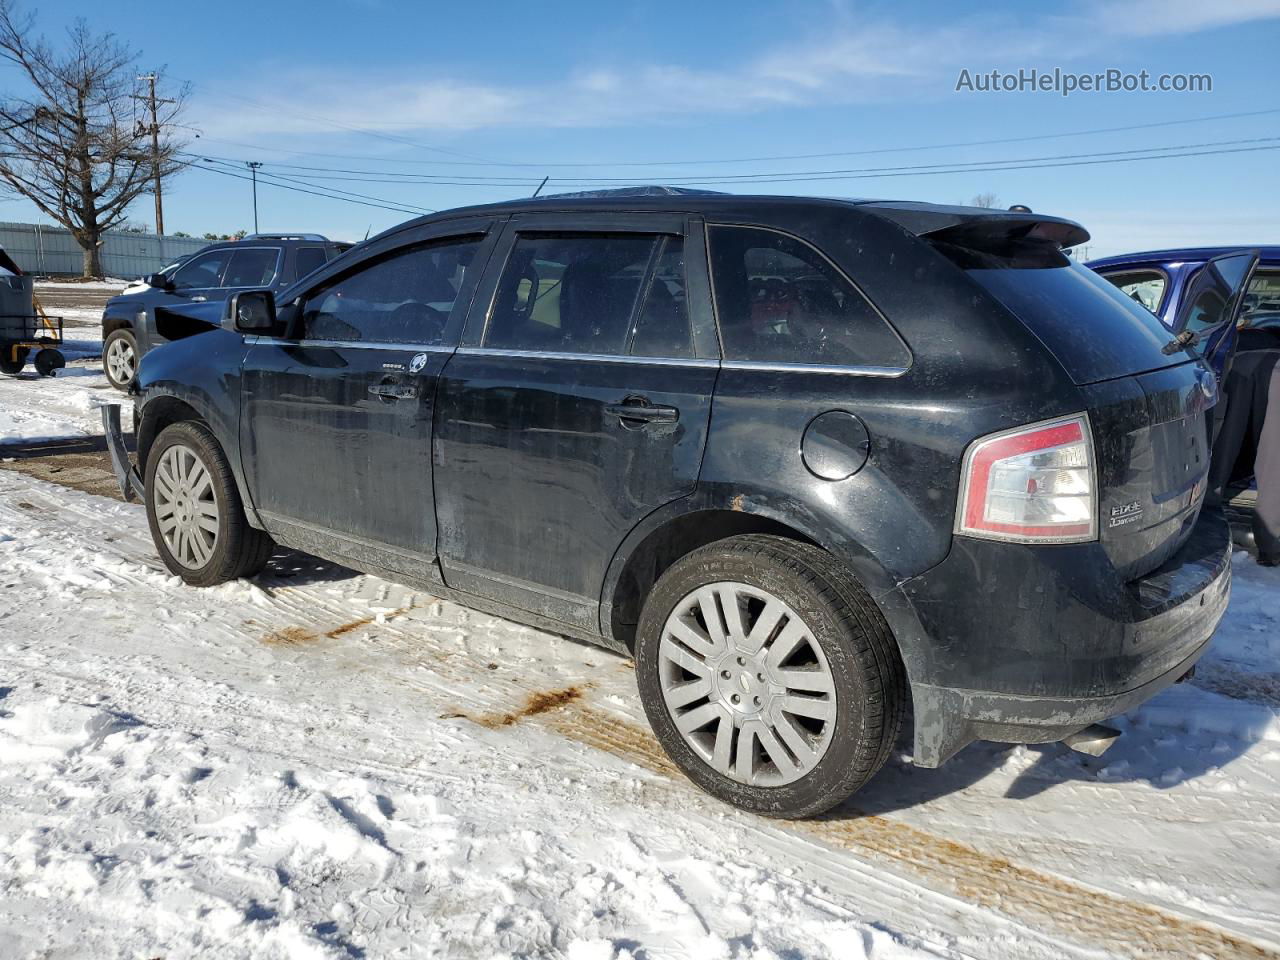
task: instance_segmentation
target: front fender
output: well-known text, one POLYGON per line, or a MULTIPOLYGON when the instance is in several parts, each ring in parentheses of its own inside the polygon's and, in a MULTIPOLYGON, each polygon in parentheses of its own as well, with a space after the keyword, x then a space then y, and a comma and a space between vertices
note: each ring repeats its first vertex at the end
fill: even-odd
POLYGON ((228 459, 247 515, 255 527, 260 525, 246 482, 240 453, 239 428, 241 366, 246 350, 243 338, 238 332, 217 328, 164 345, 146 354, 139 365, 137 382, 140 393, 137 442, 139 469, 145 472, 146 457, 155 435, 169 423, 179 419, 190 419, 192 412, 208 426, 228 459), (183 415, 179 408, 191 411, 183 415))

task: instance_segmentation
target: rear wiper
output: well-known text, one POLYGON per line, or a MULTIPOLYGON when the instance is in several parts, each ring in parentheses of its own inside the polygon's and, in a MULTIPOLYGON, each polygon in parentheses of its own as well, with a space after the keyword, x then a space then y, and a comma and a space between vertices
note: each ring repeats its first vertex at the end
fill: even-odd
POLYGON ((1162 353, 1165 355, 1171 355, 1179 350, 1187 348, 1198 342, 1198 335, 1194 332, 1185 330, 1179 333, 1162 347, 1162 353))
POLYGON ((1198 331, 1183 330, 1162 347, 1162 354, 1170 355, 1180 350, 1198 345, 1205 338, 1227 325, 1227 321, 1223 321, 1216 324, 1203 328, 1198 331))

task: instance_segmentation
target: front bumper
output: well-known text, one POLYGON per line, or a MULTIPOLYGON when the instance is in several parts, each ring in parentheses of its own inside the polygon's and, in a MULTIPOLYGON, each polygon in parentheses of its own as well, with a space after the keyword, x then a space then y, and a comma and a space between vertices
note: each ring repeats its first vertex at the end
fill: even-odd
POLYGON ((1128 711, 1183 677, 1203 654, 1229 602, 1231 542, 1229 527, 1220 511, 1205 508, 1184 547, 1157 571, 1126 584, 1116 575, 1097 544, 1044 548, 957 538, 951 554, 941 565, 902 586, 918 617, 925 641, 919 656, 909 663, 916 722, 915 763, 935 767, 973 740, 1028 743, 1057 741, 1087 726, 1128 711))
POLYGON ((121 422, 121 406, 116 404, 102 406, 102 415, 104 434, 114 473, 124 498, 128 502, 136 496, 141 499, 144 492, 144 482, 136 467, 132 465, 125 442, 121 422))

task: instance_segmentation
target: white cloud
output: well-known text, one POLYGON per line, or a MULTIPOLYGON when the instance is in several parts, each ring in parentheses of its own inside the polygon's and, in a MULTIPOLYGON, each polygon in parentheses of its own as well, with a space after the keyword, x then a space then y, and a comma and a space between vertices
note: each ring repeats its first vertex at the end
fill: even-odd
POLYGON ((1081 9, 1028 19, 1011 16, 967 16, 963 21, 929 26, 860 19, 854 10, 838 8, 825 32, 779 44, 737 64, 708 68, 669 63, 578 65, 560 77, 533 84, 496 84, 449 78, 410 80, 383 70, 329 68, 323 76, 297 72, 272 88, 296 92, 274 97, 269 107, 201 97, 198 85, 193 112, 209 136, 331 133, 335 125, 401 134, 414 131, 444 133, 503 127, 600 127, 660 119, 756 111, 773 107, 831 103, 881 102, 946 95, 962 66, 974 70, 1063 65, 1113 49, 1131 59, 1128 41, 1133 35, 1189 33, 1224 25, 1280 17, 1280 0, 1238 0, 1210 5, 1201 0, 1100 0, 1081 9))
POLYGON ((1193 33, 1204 30, 1280 17, 1280 0, 1235 0, 1212 2, 1208 0, 1117 0, 1117 2, 1101 3, 1094 10, 1093 19, 1107 32, 1118 35, 1148 36, 1193 33))

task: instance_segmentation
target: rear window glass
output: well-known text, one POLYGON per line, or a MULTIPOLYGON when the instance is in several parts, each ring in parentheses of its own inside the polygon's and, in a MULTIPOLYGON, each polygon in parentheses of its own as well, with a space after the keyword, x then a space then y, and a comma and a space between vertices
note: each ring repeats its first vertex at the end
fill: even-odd
POLYGON ((1095 382, 1186 362, 1187 356, 1182 350, 1166 356, 1161 350, 1173 335, 1150 310, 1093 271, 1063 257, 1061 266, 1046 266, 969 269, 966 273, 1018 317, 1055 355, 1077 383, 1095 382))

